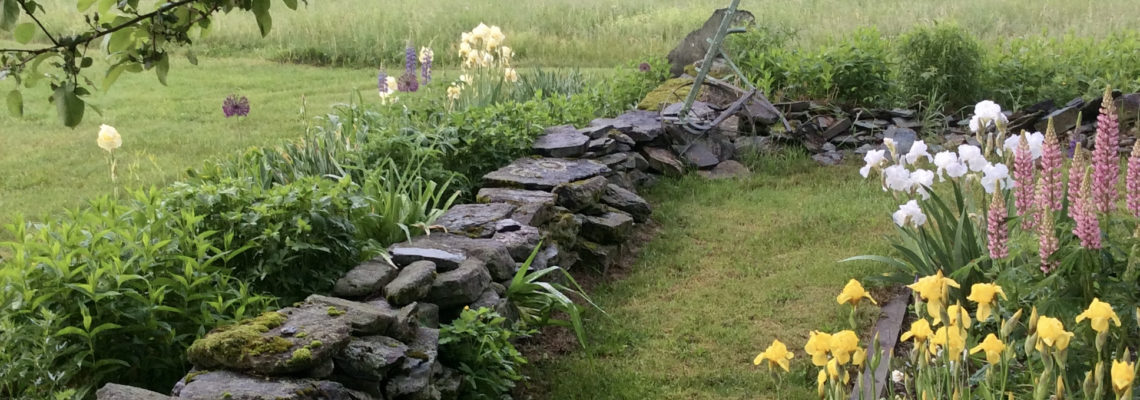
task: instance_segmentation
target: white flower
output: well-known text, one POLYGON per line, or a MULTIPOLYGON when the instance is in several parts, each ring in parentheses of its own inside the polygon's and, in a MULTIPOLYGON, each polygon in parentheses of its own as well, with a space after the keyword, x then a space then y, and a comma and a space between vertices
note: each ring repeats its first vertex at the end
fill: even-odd
POLYGON ((109 152, 122 146, 122 138, 116 129, 111 126, 103 124, 100 128, 97 139, 97 145, 101 148, 109 152))
POLYGON ((989 100, 985 100, 976 104, 974 110, 974 114, 970 122, 970 127, 971 131, 976 132, 983 128, 983 123, 988 127, 1000 121, 1003 124, 1008 122, 1007 118, 1002 112, 1000 105, 989 100))
POLYGON ((900 204, 899 210, 892 214, 892 218, 897 225, 901 227, 909 223, 916 227, 920 227, 926 222, 927 218, 915 200, 911 200, 901 206, 900 204))
POLYGON ((1007 165, 998 163, 996 164, 987 164, 983 169, 983 175, 981 183, 987 193, 993 193, 997 190, 1011 187, 1012 182, 1007 165))
POLYGON ((962 176, 968 171, 968 167, 963 163, 959 162, 958 156, 956 153, 948 151, 944 151, 935 155, 933 163, 937 166, 936 174, 938 175, 941 181, 945 181, 944 172, 952 178, 957 178, 962 176))
POLYGON ((966 164, 969 168, 970 171, 977 172, 982 171, 984 167, 988 164, 988 161, 982 156, 981 149, 972 145, 963 144, 958 147, 958 158, 960 162, 966 164))
POLYGON ((910 173, 903 165, 894 165, 889 167, 888 167, 883 171, 886 188, 897 191, 909 191, 912 185, 910 173))
MULTIPOLYGON (((890 153, 892 159, 895 157, 897 149, 895 140, 891 138, 883 138, 883 144, 890 153)), ((894 160, 897 162, 899 160, 894 160)))
POLYGON ((922 195, 924 199, 929 198, 929 194, 925 189, 933 186, 934 172, 923 169, 917 169, 910 174, 911 189, 922 195))
POLYGON ((459 77, 459 81, 465 84, 471 84, 472 82, 472 77, 469 75, 465 74, 461 74, 459 77))
POLYGON ((859 170, 860 174, 865 178, 868 177, 871 169, 880 167, 886 160, 885 155, 885 150, 870 150, 864 157, 866 165, 859 170))
MULTIPOLYGON (((1041 157, 1043 151, 1044 135, 1040 132, 1026 134, 1030 150, 1033 159, 1037 159, 1041 157)), ((1020 144, 1020 135, 1015 135, 1006 139, 1003 145, 1003 148, 1015 154, 1017 148, 1020 144)))
POLYGON ((519 78, 517 73, 514 68, 504 68, 504 79, 509 82, 517 82, 519 78))
POLYGON ((922 140, 918 140, 913 143, 909 151, 905 156, 906 161, 910 164, 914 164, 918 159, 922 157, 926 157, 928 161, 932 161, 932 157, 928 152, 928 146, 922 140))
POLYGON ((473 39, 485 39, 490 32, 491 31, 489 27, 483 23, 481 23, 471 31, 473 39))
POLYGON ((905 375, 902 371, 899 370, 894 370, 891 375, 893 383, 900 384, 904 383, 905 375))
POLYGON ((397 79, 389 75, 386 79, 387 90, 379 92, 379 96, 382 104, 386 104, 393 103, 397 101, 397 97, 392 95, 397 92, 398 84, 397 79))
POLYGON ((447 95, 448 99, 453 101, 459 99, 461 92, 461 88, 454 84, 447 88, 447 95))
POLYGON ((419 63, 426 63, 429 58, 434 58, 434 54, 433 50, 427 47, 421 47, 419 54, 419 63))
POLYGON ((470 52, 471 54, 472 48, 469 43, 465 42, 464 42, 460 44, 459 53, 460 57, 463 58, 467 57, 470 52))

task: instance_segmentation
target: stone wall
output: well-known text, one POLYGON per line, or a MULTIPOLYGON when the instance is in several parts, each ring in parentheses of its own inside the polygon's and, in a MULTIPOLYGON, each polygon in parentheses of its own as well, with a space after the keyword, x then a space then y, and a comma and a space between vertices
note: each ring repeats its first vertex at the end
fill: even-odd
MULTIPOLYGON (((358 265, 337 282, 331 296, 314 295, 299 304, 229 327, 215 330, 188 349, 188 358, 195 368, 172 389, 174 399, 371 399, 456 399, 461 374, 439 363, 439 325, 455 319, 464 307, 490 307, 511 319, 514 310, 503 296, 511 278, 540 242, 543 246, 530 268, 539 269, 549 266, 604 269, 612 264, 636 226, 651 218, 651 206, 635 192, 663 175, 677 176, 692 168, 703 169, 706 176, 719 177, 748 171, 731 159, 736 152, 733 137, 716 130, 698 136, 675 124, 675 106, 660 112, 632 111, 615 118, 594 120, 587 127, 559 126, 549 128, 534 144, 535 156, 520 159, 485 176, 485 187, 477 193, 477 203, 455 205, 435 222, 443 230, 391 246, 386 256, 358 265)), ((98 392, 99 399, 155 399, 171 397, 119 385, 108 385, 98 392)), ((693 108, 698 121, 709 121, 716 112, 707 104, 699 103, 693 108)))

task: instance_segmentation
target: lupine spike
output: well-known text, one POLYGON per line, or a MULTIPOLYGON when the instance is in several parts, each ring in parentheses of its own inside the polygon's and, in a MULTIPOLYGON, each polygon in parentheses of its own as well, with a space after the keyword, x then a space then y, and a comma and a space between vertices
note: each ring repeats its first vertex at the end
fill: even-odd
POLYGON ((1076 206, 1079 202, 1081 194, 1081 189, 1084 178, 1086 167, 1086 159, 1080 143, 1075 144, 1074 153, 1069 171, 1068 190, 1068 200, 1069 204, 1068 213, 1069 217, 1075 219, 1076 211, 1076 206))
POLYGON ((1116 185, 1119 178, 1119 158, 1117 153, 1119 144, 1119 126, 1112 94, 1111 87, 1107 87, 1100 109, 1100 114, 1097 118, 1097 127, 1092 165, 1094 166, 1092 191, 1094 204, 1098 212, 1106 213, 1112 210, 1117 196, 1117 190, 1116 185))
POLYGON ((1052 119, 1050 117, 1048 124, 1042 150, 1041 164, 1042 168, 1042 177, 1045 181, 1048 192, 1049 205, 1052 211, 1059 211, 1062 207, 1062 197, 1064 196, 1063 167, 1063 157, 1052 119))
POLYGON ((1037 194, 1040 220, 1037 227, 1037 231, 1039 238, 1039 254, 1042 272, 1048 273, 1057 267, 1057 262, 1049 260, 1053 253, 1058 249, 1059 243, 1054 231, 1053 211, 1047 203, 1050 191, 1044 178, 1038 180, 1037 189, 1037 194))
POLYGON ((1002 259, 1008 256, 1008 231, 1005 222, 1008 214, 1006 210, 1004 197, 1001 195, 1001 191, 996 191, 993 197, 987 216, 987 231, 988 241, 987 245, 991 259, 1002 259))
POLYGON ((1075 209, 1073 218, 1076 223, 1073 232, 1080 240, 1081 246, 1090 249, 1100 249, 1101 247, 1099 223, 1092 193, 1091 186, 1092 180, 1086 171, 1081 187, 1081 194, 1076 204, 1070 207, 1075 209))
POLYGON ((1137 141, 1134 145, 1127 164, 1126 181, 1126 204, 1129 211, 1136 217, 1140 217, 1140 141, 1137 141))
POLYGON ((1030 231, 1034 228, 1035 218, 1029 214, 1033 213, 1034 193, 1034 163, 1028 142, 1026 133, 1023 131, 1020 136, 1019 144, 1014 152, 1014 178, 1017 186, 1014 192, 1014 202, 1017 215, 1022 217, 1021 222, 1023 229, 1030 231))

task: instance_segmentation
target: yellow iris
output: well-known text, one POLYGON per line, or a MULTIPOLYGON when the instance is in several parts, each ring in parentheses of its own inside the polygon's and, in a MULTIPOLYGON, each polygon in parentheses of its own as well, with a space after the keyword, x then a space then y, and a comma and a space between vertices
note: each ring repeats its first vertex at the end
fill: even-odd
POLYGON ((987 362, 993 365, 999 364, 1002 359, 1001 355, 1005 348, 1005 344, 993 334, 991 332, 982 342, 970 350, 971 355, 979 352, 984 351, 986 356, 987 362))
POLYGON ((948 307, 947 311, 948 319, 949 319, 948 324, 951 326, 957 326, 960 321, 963 327, 969 329, 972 323, 968 313, 960 304, 958 304, 948 307))
POLYGON ((817 376, 817 389, 820 397, 823 398, 824 394, 825 385, 827 381, 827 374, 825 370, 821 369, 817 376))
POLYGON ((940 269, 935 275, 928 276, 921 278, 915 283, 907 286, 918 294, 927 304, 927 310, 934 324, 937 325, 941 323, 941 312, 949 287, 960 288, 960 285, 952 279, 945 277, 940 269))
POLYGON ((857 348, 852 356, 852 364, 857 367, 862 368, 866 360, 866 350, 862 348, 857 348))
POLYGON ((1109 303, 1102 302, 1098 298, 1094 298, 1088 308, 1082 313, 1075 318, 1077 323, 1089 318, 1092 329, 1097 332, 1104 332, 1108 330, 1109 326, 1109 319, 1118 327, 1122 325, 1119 317, 1114 311, 1109 303))
POLYGON ((935 333, 931 329, 930 324, 924 319, 920 319, 913 322, 912 323, 909 331, 902 333, 901 340, 905 341, 913 338, 914 341, 917 345, 924 342, 935 333))
POLYGON ((849 304, 856 307, 864 297, 868 299, 874 304, 878 304, 875 301, 859 282, 852 278, 846 285, 837 297, 837 302, 840 304, 849 304))
POLYGON ((806 353, 812 357, 812 363, 817 366, 821 367, 826 366, 831 344, 831 335, 829 334, 817 331, 812 331, 808 341, 805 345, 804 349, 806 353))
POLYGON ((1007 298, 1002 288, 998 285, 990 283, 980 283, 972 285, 970 294, 967 299, 978 304, 978 308, 976 314, 977 321, 985 321, 992 313, 992 306, 997 294, 1000 294, 1003 299, 1007 298))
POLYGON ((1135 363, 1122 362, 1114 360, 1111 369, 1111 378, 1114 390, 1120 398, 1131 398, 1130 394, 1135 374, 1135 363))
POLYGON ((767 359, 769 371, 775 365, 780 366, 785 372, 790 371, 790 361, 795 355, 787 349, 786 345, 778 340, 774 340, 767 348, 764 352, 760 353, 754 360, 754 365, 761 365, 759 364, 767 359))
POLYGON ((858 349, 858 337, 852 330, 845 330, 832 335, 830 342, 830 351, 840 365, 846 365, 851 359, 851 354, 858 349))
POLYGON ((1073 334, 1064 330, 1063 324, 1060 320, 1050 317, 1042 316, 1038 318, 1037 329, 1038 339, 1036 345, 1037 351, 1044 352, 1046 346, 1058 350, 1062 350, 1066 349, 1073 334))
POLYGON ((961 354, 965 348, 965 338, 960 327, 954 326, 948 327, 944 326, 939 328, 930 339, 929 348, 930 353, 936 353, 939 347, 945 348, 949 353, 950 359, 957 359, 961 354))

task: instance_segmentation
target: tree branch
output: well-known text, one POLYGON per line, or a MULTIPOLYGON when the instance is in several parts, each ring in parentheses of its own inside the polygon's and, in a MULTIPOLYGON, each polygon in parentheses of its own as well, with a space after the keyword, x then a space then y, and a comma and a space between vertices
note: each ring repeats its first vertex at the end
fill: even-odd
POLYGON ((41 30, 49 39, 54 45, 59 46, 58 42, 44 26, 34 14, 33 11, 28 9, 27 4, 25 0, 19 0, 21 7, 28 16, 38 25, 41 30))
MULTIPOLYGON (((19 53, 28 53, 32 57, 46 52, 55 51, 60 49, 77 47, 80 45, 86 45, 95 40, 136 24, 141 21, 155 16, 180 6, 200 1, 202 0, 181 0, 165 4, 152 12, 144 14, 138 16, 121 24, 105 30, 93 32, 89 32, 79 36, 74 42, 64 43, 59 43, 44 29, 45 34, 51 39, 53 46, 37 49, 0 49, 0 52, 19 53)), ((25 8, 25 12, 30 16, 38 23, 40 22, 25 8)), ((42 30, 43 24, 39 24, 42 30)))

